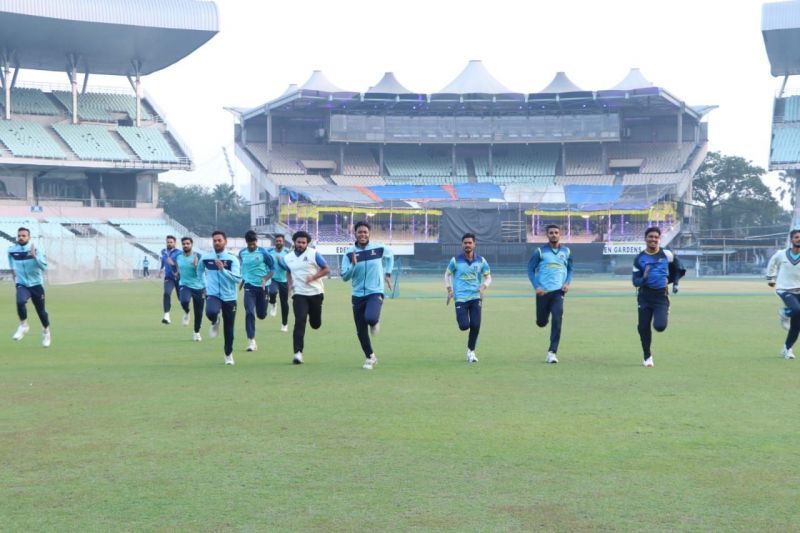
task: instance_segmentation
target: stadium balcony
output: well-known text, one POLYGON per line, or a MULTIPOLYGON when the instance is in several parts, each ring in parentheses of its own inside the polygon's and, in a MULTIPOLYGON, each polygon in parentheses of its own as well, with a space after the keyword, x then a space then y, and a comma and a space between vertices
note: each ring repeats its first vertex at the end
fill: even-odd
POLYGON ((612 160, 641 160, 641 166, 639 172, 643 174, 647 173, 660 174, 679 172, 685 165, 696 148, 695 143, 686 142, 681 144, 680 148, 677 148, 675 143, 613 143, 607 145, 607 155, 611 164, 612 160))
MULTIPOLYGON (((389 176, 393 177, 414 178, 444 178, 448 182, 467 181, 465 180, 457 180, 451 176, 452 170, 452 154, 442 147, 424 148, 413 146, 397 145, 399 146, 387 146, 384 151, 384 163, 389 176)), ((466 179, 468 174, 466 162, 463 158, 456 158, 455 175, 466 179)))
MULTIPOLYGON (((82 120, 100 122, 115 122, 120 118, 136 119, 136 98, 130 95, 117 93, 95 92, 88 92, 78 95, 78 117, 82 120)), ((52 91, 53 96, 63 105, 70 115, 72 114, 72 95, 69 91, 52 91)), ((141 112, 141 120, 152 121, 155 117, 148 111, 143 101, 141 112)))
POLYGON ((617 176, 605 174, 603 175, 594 175, 582 176, 578 175, 570 176, 556 176, 555 181, 556 185, 613 185, 617 176))
POLYGON ((369 147, 352 144, 346 147, 344 159, 344 167, 341 174, 351 176, 374 176, 376 177, 380 175, 380 169, 369 147))
POLYGON ((304 187, 305 186, 314 187, 327 185, 325 178, 315 175, 278 174, 273 173, 271 176, 272 180, 279 185, 284 186, 304 187))
POLYGON ((337 185, 342 186, 356 187, 361 186, 374 186, 385 185, 386 181, 379 176, 369 175, 334 175, 330 177, 337 185))

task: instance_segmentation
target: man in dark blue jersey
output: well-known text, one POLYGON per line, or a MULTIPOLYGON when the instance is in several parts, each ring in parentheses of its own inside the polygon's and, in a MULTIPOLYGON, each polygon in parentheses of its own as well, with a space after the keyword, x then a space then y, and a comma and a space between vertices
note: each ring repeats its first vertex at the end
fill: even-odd
POLYGON ((170 324, 171 296, 174 291, 177 297, 180 301, 178 279, 179 281, 179 273, 176 261, 181 252, 176 247, 176 238, 169 234, 166 238, 166 247, 161 250, 161 267, 159 273, 159 277, 163 276, 164 280, 163 291, 163 306, 164 314, 161 321, 164 324, 170 324))
POLYGON ((674 253, 660 247, 661 230, 657 227, 650 227, 645 232, 645 239, 646 247, 634 260, 632 278, 633 285, 637 288, 638 314, 638 331, 640 336, 643 352, 643 367, 652 368, 655 364, 650 350, 652 337, 651 324, 656 331, 661 332, 665 330, 667 326, 669 307, 668 284, 673 283, 672 293, 677 293, 679 289, 678 282, 685 272, 674 253))

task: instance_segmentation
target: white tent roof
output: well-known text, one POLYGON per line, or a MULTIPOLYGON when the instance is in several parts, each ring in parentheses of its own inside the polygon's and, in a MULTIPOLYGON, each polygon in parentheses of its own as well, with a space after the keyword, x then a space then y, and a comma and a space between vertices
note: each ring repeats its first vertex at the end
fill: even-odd
POLYGON ((300 90, 309 90, 331 93, 346 92, 341 89, 330 82, 320 70, 314 70, 310 78, 300 87, 300 90))
POLYGON ((629 90, 653 87, 654 85, 644 77, 639 68, 632 68, 624 79, 614 87, 611 90, 629 90))
POLYGON ((553 93, 576 92, 583 92, 584 90, 575 85, 567 76, 563 71, 559 71, 548 85, 539 92, 542 93, 553 93))
POLYGON ((438 92, 449 94, 507 94, 514 93, 494 78, 484 66, 480 60, 471 60, 462 72, 448 85, 438 92))
POLYGON ((374 86, 368 89, 367 93, 399 94, 413 94, 409 90, 400 83, 392 72, 386 72, 381 80, 374 86))
POLYGON ((297 84, 290 84, 285 91, 281 94, 279 98, 282 97, 290 95, 295 93, 299 90, 297 84))

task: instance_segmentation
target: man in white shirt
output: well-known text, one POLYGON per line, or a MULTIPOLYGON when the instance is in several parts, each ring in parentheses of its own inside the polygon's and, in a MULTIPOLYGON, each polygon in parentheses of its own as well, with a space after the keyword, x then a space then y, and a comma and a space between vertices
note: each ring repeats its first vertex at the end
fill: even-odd
POLYGON ((774 287, 778 296, 784 303, 785 307, 779 310, 781 324, 788 332, 781 354, 787 361, 795 358, 792 348, 800 333, 800 229, 793 229, 790 234, 791 247, 777 252, 773 255, 768 264, 767 271, 767 282, 770 287, 774 287))
POLYGON ((293 292, 292 301, 295 318, 293 334, 294 353, 293 364, 303 364, 304 337, 307 320, 312 329, 319 329, 321 325, 322 304, 324 297, 324 287, 322 279, 329 274, 330 268, 322 256, 314 249, 309 247, 311 240, 310 235, 304 231, 298 231, 293 234, 292 238, 294 245, 293 250, 279 260, 279 264, 287 271, 287 279, 289 290, 293 292))

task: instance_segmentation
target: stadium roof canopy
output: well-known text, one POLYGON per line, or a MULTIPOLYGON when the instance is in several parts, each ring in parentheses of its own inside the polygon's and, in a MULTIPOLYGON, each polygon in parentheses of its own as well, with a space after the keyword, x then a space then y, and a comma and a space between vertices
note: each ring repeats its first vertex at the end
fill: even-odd
POLYGON ((217 6, 211 1, 182 0, 0 0, 0 61, 7 60, 12 67, 52 71, 65 71, 72 55, 79 70, 99 74, 115 75, 148 74, 162 69, 184 58, 213 37, 219 30, 217 6))
POLYGON ((334 85, 319 71, 315 71, 307 82, 295 90, 288 91, 275 99, 241 114, 243 121, 266 115, 317 116, 323 112, 352 114, 437 115, 493 115, 611 113, 624 109, 629 112, 641 111, 650 115, 674 115, 680 111, 699 121, 713 106, 692 107, 662 88, 653 84, 637 69, 633 69, 617 84, 610 89, 593 91, 579 88, 562 72, 557 73, 551 83, 539 92, 527 94, 512 92, 493 77, 479 61, 471 61, 458 77, 440 91, 429 95, 410 92, 389 73, 375 86, 362 93, 344 90, 334 85))
POLYGON ((800 1, 790 1, 764 4, 762 10, 762 33, 773 76, 784 76, 800 74, 800 33, 800 1))

